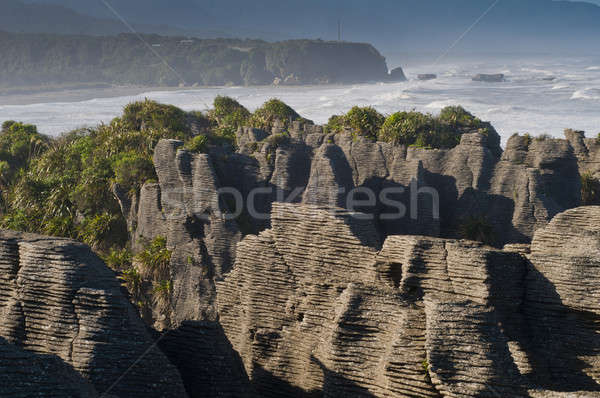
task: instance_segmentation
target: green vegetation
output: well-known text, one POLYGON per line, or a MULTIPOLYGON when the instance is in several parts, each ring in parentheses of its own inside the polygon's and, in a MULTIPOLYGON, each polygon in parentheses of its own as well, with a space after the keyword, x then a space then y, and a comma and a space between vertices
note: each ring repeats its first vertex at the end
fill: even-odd
POLYGON ((123 218, 115 214, 104 213, 84 218, 80 225, 78 227, 78 234, 80 239, 95 249, 103 252, 107 250, 112 251, 120 242, 114 240, 111 235, 112 231, 117 231, 122 230, 127 227, 123 223, 123 218))
POLYGON ((424 114, 414 111, 409 112, 398 112, 391 115, 385 119, 379 136, 382 141, 397 144, 408 145, 427 146, 428 137, 434 136, 436 131, 440 130, 440 124, 435 118, 428 114, 424 114))
POLYGON ((120 34, 116 36, 67 36, 43 34, 21 34, 0 32, 0 59, 0 87, 51 85, 93 85, 104 87, 108 84, 165 86, 192 85, 216 86, 249 84, 258 85, 271 85, 277 77, 282 80, 291 75, 298 76, 304 84, 326 83, 345 83, 370 80, 385 79, 387 72, 385 60, 370 44, 329 42, 317 40, 298 40, 274 43, 257 40, 219 39, 185 39, 181 37, 167 37, 155 35, 143 35, 143 43, 135 34, 120 34), (172 68, 159 61, 154 53, 146 49, 144 42, 152 44, 154 49, 172 68))
POLYGON ((233 98, 222 96, 217 96, 213 103, 213 109, 207 113, 211 123, 216 127, 214 130, 214 135, 224 141, 229 141, 230 145, 235 145, 235 135, 238 129, 239 128, 248 125, 251 114, 246 108, 233 98))
POLYGON ((288 134, 286 133, 280 133, 278 134, 274 134, 268 137, 268 138, 264 141, 268 143, 271 148, 275 149, 280 147, 290 142, 290 138, 288 134))
POLYGON ((0 132, 0 188, 6 188, 13 180, 20 170, 27 169, 31 160, 40 155, 47 150, 50 142, 48 138, 38 133, 35 126, 11 121, 7 121, 2 124, 0 132))
POLYGON ((145 182, 155 177, 155 173, 152 160, 149 154, 139 154, 134 150, 122 153, 115 157, 113 163, 114 176, 113 181, 124 190, 133 194, 138 191, 145 182))
POLYGON ((339 133, 345 130, 350 130, 353 134, 363 136, 372 140, 377 140, 381 128, 384 122, 385 117, 371 107, 361 107, 355 106, 346 114, 341 116, 337 115, 332 116, 326 126, 326 130, 329 132, 339 133))
POLYGON ((185 144, 184 148, 190 151, 200 153, 205 153, 207 152, 208 144, 208 140, 207 136, 201 135, 197 135, 199 136, 194 137, 185 144))
POLYGON ((463 220, 460 226, 460 232, 462 237, 469 240, 481 242, 488 245, 493 245, 495 241, 495 236, 493 227, 485 217, 481 216, 470 216, 463 220))
POLYGON ((164 281, 155 282, 153 285, 153 291, 152 289, 153 296, 153 300, 155 304, 158 308, 161 313, 165 313, 167 311, 171 301, 171 296, 173 288, 172 282, 168 280, 162 280, 164 281))
POLYGON ((139 266, 142 276, 155 282, 167 279, 169 275, 169 265, 172 253, 171 251, 167 249, 167 243, 166 238, 159 236, 145 245, 143 250, 135 256, 134 260, 139 266))
POLYGON ((113 249, 122 249, 127 245, 128 235, 125 221, 113 192, 113 186, 130 195, 134 195, 146 181, 156 179, 152 159, 154 146, 162 138, 191 139, 191 132, 185 122, 189 116, 178 108, 146 100, 128 105, 125 109, 122 117, 114 119, 110 124, 87 130, 73 131, 55 139, 50 139, 37 133, 35 127, 13 122, 5 122, 0 137, 0 151, 3 171, 2 210, 0 225, 4 228, 68 237, 81 240, 89 244, 101 254, 107 254, 113 249))
MULTIPOLYGON (((40 135, 34 126, 12 121, 3 122, 0 134, 0 173, 1 203, 0 226, 4 228, 68 237, 84 241, 121 270, 127 268, 126 262, 119 260, 113 255, 128 247, 127 226, 115 194, 120 197, 137 195, 143 184, 157 179, 152 160, 155 145, 163 138, 184 140, 184 148, 194 152, 206 153, 216 146, 235 147, 235 132, 240 126, 249 125, 260 128, 272 127, 276 120, 280 120, 287 128, 292 121, 306 121, 288 105, 277 99, 271 99, 252 114, 237 101, 229 97, 219 96, 214 99, 214 108, 205 114, 198 112, 185 112, 176 107, 146 100, 127 105, 121 116, 96 128, 74 131, 53 139, 40 135)), ((475 129, 485 132, 484 124, 461 107, 445 107, 438 117, 416 112, 399 112, 385 117, 370 107, 353 107, 346 115, 332 117, 326 127, 331 132, 350 130, 353 134, 398 144, 440 148, 448 148, 458 144, 461 133, 475 129)), ((269 136, 266 141, 268 161, 274 161, 275 149, 290 142, 289 133, 285 132, 269 136)), ((226 158, 228 153, 222 153, 221 157, 226 158)))
POLYGON ((268 129, 273 127, 276 120, 278 120, 282 122, 287 129, 293 121, 310 122, 299 115, 298 113, 285 103, 278 99, 271 99, 265 103, 253 113, 249 120, 249 123, 252 127, 262 129, 268 129))
POLYGON ((107 255, 102 257, 104 261, 112 270, 119 271, 129 269, 132 265, 133 256, 130 250, 127 248, 117 249, 113 248, 109 250, 107 255))
POLYGON ((581 174, 581 201, 583 206, 592 205, 600 205, 600 182, 598 179, 594 178, 592 174, 588 172, 581 174))
POLYGON ((438 117, 413 111, 409 112, 400 112, 390 115, 384 122, 378 137, 381 141, 405 145, 429 148, 452 148, 460 143, 460 138, 463 133, 475 130, 487 135, 488 131, 481 121, 459 106, 452 106, 443 109, 438 117))
MULTIPOLYGON (((74 131, 54 139, 39 134, 34 126, 12 121, 3 122, 0 134, 0 173, 1 203, 0 226, 4 228, 68 237, 84 241, 105 257, 128 247, 128 233, 126 223, 115 195, 132 197, 137 194, 144 183, 157 180, 152 160, 155 145, 161 138, 184 139, 184 148, 194 152, 206 153, 216 146, 235 146, 235 132, 240 126, 249 125, 260 128, 269 128, 279 119, 287 128, 292 121, 306 121, 288 105, 277 99, 271 99, 252 114, 237 101, 229 97, 219 96, 214 99, 214 108, 205 114, 198 112, 185 112, 176 107, 146 100, 127 105, 121 116, 96 128, 74 131)), ((416 112, 399 112, 385 117, 370 107, 353 107, 346 115, 331 117, 326 129, 332 132, 350 131, 373 140, 377 139, 398 144, 440 148, 452 147, 458 143, 462 132, 476 129, 485 132, 482 123, 461 107, 444 108, 438 117, 416 112)), ((290 142, 289 134, 285 131, 266 138, 268 161, 274 161, 275 149, 290 142)), ((119 265, 117 269, 125 269, 126 265, 119 265)))
POLYGON ((167 130, 189 135, 188 116, 185 112, 175 106, 162 104, 146 99, 145 101, 139 102, 135 102, 125 106, 123 114, 120 119, 127 129, 138 131, 152 129, 167 130))
POLYGON ((333 115, 325 127, 327 132, 338 133, 349 129, 353 134, 363 136, 370 139, 401 145, 413 146, 425 148, 452 148, 460 143, 460 136, 466 132, 477 131, 484 134, 488 134, 488 129, 481 121, 459 106, 445 107, 438 117, 414 111, 404 112, 398 112, 385 117, 371 107, 354 107, 345 115, 333 115))
POLYGON ((460 106, 450 106, 443 108, 438 118, 443 123, 455 128, 467 128, 476 129, 481 128, 482 122, 477 118, 460 106))
POLYGON ((120 278, 123 282, 123 283, 132 296, 136 301, 142 301, 138 299, 140 299, 143 294, 143 283, 142 278, 138 271, 133 267, 132 267, 121 272, 120 278))
POLYGON ((237 128, 246 124, 251 115, 249 111, 236 100, 232 98, 224 96, 217 96, 213 102, 213 110, 209 112, 210 118, 215 120, 219 126, 229 126, 237 128))

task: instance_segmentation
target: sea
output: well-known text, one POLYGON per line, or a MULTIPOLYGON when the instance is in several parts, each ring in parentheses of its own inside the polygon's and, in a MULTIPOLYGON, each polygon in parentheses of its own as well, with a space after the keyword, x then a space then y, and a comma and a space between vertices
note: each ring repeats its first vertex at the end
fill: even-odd
POLYGON ((39 132, 54 136, 79 128, 106 123, 120 114, 125 104, 146 98, 174 105, 188 111, 209 109, 215 96, 224 95, 233 97, 252 111, 269 99, 279 98, 291 106, 301 115, 318 123, 326 123, 331 115, 345 113, 353 106, 372 106, 385 115, 399 111, 414 110, 436 114, 445 106, 460 105, 481 119, 490 122, 501 135, 503 144, 513 133, 528 133, 534 136, 545 134, 562 138, 564 129, 569 128, 586 131, 587 137, 596 137, 600 131, 600 56, 533 57, 526 59, 522 57, 496 57, 489 59, 472 59, 444 61, 433 64, 418 62, 402 65, 408 80, 404 82, 321 86, 219 87, 164 91, 149 91, 138 95, 88 99, 84 101, 35 103, 23 105, 0 105, 0 120, 17 120, 37 125, 39 132), (501 83, 472 82, 472 77, 479 73, 503 73, 507 80, 501 83), (417 74, 437 73, 437 80, 418 81, 417 74))

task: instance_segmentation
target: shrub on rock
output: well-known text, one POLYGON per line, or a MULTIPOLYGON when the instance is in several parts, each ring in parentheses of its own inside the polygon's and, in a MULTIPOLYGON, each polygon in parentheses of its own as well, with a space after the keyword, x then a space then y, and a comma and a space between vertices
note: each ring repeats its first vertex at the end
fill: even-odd
POLYGON ((338 133, 349 129, 353 134, 363 136, 372 140, 376 140, 383 124, 385 120, 385 117, 372 107, 362 107, 354 106, 349 112, 344 115, 340 116, 335 115, 330 118, 326 127, 328 131, 338 133))
POLYGON ((285 127, 289 127, 293 121, 300 121, 309 122, 309 121, 301 117, 296 111, 279 99, 271 99, 265 103, 253 113, 249 120, 251 127, 262 129, 267 129, 272 128, 276 120, 281 121, 285 127))

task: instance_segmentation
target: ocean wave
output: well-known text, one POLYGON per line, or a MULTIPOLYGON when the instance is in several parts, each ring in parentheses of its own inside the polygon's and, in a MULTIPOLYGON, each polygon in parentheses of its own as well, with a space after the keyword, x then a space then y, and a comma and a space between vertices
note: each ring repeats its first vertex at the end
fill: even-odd
POLYGON ((600 71, 600 66, 591 66, 589 67, 588 67, 584 70, 591 71, 600 71))
POLYGON ((570 85, 566 84, 557 84, 552 87, 552 90, 558 90, 570 88, 570 85))
POLYGON ((392 92, 380 94, 373 97, 374 100, 379 101, 388 102, 398 100, 406 100, 411 99, 414 97, 409 94, 405 92, 401 91, 403 92, 392 92))
POLYGON ((521 106, 509 105, 503 105, 499 106, 493 107, 487 109, 485 112, 487 114, 506 114, 511 113, 528 111, 529 110, 525 107, 521 106))
POLYGON ((449 99, 447 100, 441 100, 430 102, 429 104, 425 105, 425 108, 430 109, 442 109, 448 106, 452 106, 461 105, 461 101, 453 99, 449 99))
POLYGON ((572 100, 576 99, 593 100, 600 100, 600 88, 586 88, 584 89, 575 91, 572 96, 571 98, 572 100))
POLYGON ((540 75, 544 75, 551 76, 555 75, 555 73, 551 71, 543 69, 529 68, 521 68, 521 71, 528 73, 532 73, 540 75))

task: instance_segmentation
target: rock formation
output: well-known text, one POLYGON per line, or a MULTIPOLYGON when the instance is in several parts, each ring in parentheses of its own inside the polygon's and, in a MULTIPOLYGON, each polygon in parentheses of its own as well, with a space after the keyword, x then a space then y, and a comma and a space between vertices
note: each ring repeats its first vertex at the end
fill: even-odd
MULTIPOLYGON (((30 87, 36 85, 113 85, 194 86, 271 85, 276 79, 283 84, 349 84, 369 82, 387 82, 389 77, 386 61, 379 51, 367 43, 361 43, 315 40, 291 40, 276 42, 246 39, 184 39, 172 36, 142 35, 144 40, 164 50, 165 62, 177 65, 177 74, 156 66, 154 54, 141 51, 145 46, 136 35, 128 33, 114 36, 56 35, 10 33, 2 31, 0 35, 3 53, 11 53, 12 57, 0 57, 0 87, 30 87), (78 59, 77 66, 67 60, 73 57, 78 59), (44 42, 44 52, 37 50, 40 42, 44 42), (96 55, 89 58, 90 51, 96 55), (184 57, 188 61, 180 63, 184 57), (31 57, 34 52, 38 58, 31 57)), ((397 69, 393 75, 403 77, 402 69, 397 69)), ((7 7, 7 0, 2 4, 7 7)))
POLYGON ((391 70, 389 76, 389 81, 396 82, 402 82, 407 80, 403 70, 400 66, 391 70))
POLYGON ((216 320, 214 301, 214 280, 222 278, 232 266, 236 255, 236 245, 243 235, 269 229, 272 202, 285 202, 347 207, 350 194, 360 199, 361 190, 370 189, 376 198, 373 205, 360 204, 351 209, 375 216, 375 234, 381 239, 393 235, 403 234, 450 238, 462 238, 461 228, 469 216, 487 220, 491 227, 495 246, 500 247, 508 243, 529 243, 535 230, 545 226, 553 216, 580 203, 580 182, 577 155, 569 140, 531 140, 517 136, 510 139, 504 152, 499 147, 499 137, 492 128, 486 136, 479 133, 464 134, 459 145, 452 149, 436 150, 392 145, 353 136, 349 133, 325 134, 322 127, 295 122, 287 130, 282 123, 269 131, 245 128, 237 132, 238 151, 232 152, 217 147, 208 154, 194 154, 183 149, 181 141, 161 140, 155 149, 154 162, 159 182, 144 185, 137 199, 120 194, 121 205, 128 220, 134 246, 160 235, 167 238, 168 245, 174 252, 171 261, 171 275, 174 285, 171 310, 165 320, 162 314, 155 313, 153 319, 157 328, 175 326, 186 320, 216 320), (398 212, 398 203, 404 207, 404 217, 389 220, 379 215, 398 212), (242 211, 234 221, 222 213, 242 211), (395 203, 384 202, 381 196, 387 192, 395 203), (237 203, 232 191, 241 193, 241 203, 237 203), (247 210, 250 203, 255 212, 247 210))
POLYGON ((15 345, 7 343, 5 339, 0 336, 0 397, 20 397, 29 396, 67 398, 97 398, 99 395, 92 385, 79 374, 59 358, 53 355, 39 354, 24 350, 15 345))
POLYGON ((347 133, 325 134, 320 126, 295 124, 289 128, 277 123, 271 131, 239 129, 236 152, 217 146, 204 155, 183 149, 180 140, 160 140, 153 155, 158 181, 145 184, 137 197, 115 190, 127 220, 134 248, 163 235, 172 254, 169 269, 172 290, 167 313, 155 309, 143 320, 165 333, 152 339, 111 272, 86 246, 70 240, 7 232, 0 235, 0 394, 81 397, 342 397, 600 397, 600 350, 597 270, 600 266, 600 207, 579 207, 580 170, 597 174, 596 143, 570 131, 565 140, 513 136, 502 152, 496 132, 463 134, 459 145, 449 150, 433 150, 374 142, 347 133), (377 198, 388 188, 400 189, 394 199, 407 204, 405 217, 393 221, 382 216, 394 205, 383 201, 351 207, 345 198, 356 189, 369 188, 377 198), (459 239, 462 219, 477 214, 487 217, 496 235, 495 247, 459 239), (241 209, 238 200, 256 205, 241 209), (439 198, 439 219, 434 208, 439 198))
POLYGON ((504 82, 505 78, 504 74, 476 74, 472 79, 473 81, 484 82, 504 82))
POLYGON ((435 74, 418 74, 417 77, 417 79, 423 81, 437 79, 437 75, 435 74))
POLYGON ((369 397, 522 397, 600 396, 597 312, 595 269, 600 258, 600 239, 596 230, 600 222, 600 207, 580 208, 561 214, 535 236, 529 259, 523 254, 528 248, 514 245, 503 251, 472 242, 417 236, 391 236, 381 246, 373 223, 343 209, 278 203, 273 205, 272 228, 245 239, 239 245, 235 267, 223 282, 217 284, 220 317, 224 330, 243 361, 251 381, 262 397, 356 396, 369 397))
POLYGON ((600 340, 598 336, 600 321, 599 281, 600 275, 600 237, 598 230, 600 223, 600 207, 580 207, 557 215, 548 226, 537 231, 531 246, 530 269, 527 275, 527 289, 525 297, 525 310, 528 320, 529 333, 533 336, 531 357, 536 376, 545 380, 550 387, 560 388, 600 390, 600 340))
POLYGON ((70 240, 1 231, 0 236, 0 380, 1 396, 32 396, 93 397, 99 394, 104 397, 187 397, 178 371, 154 345, 142 322, 122 291, 114 274, 84 245, 70 240))
POLYGON ((165 237, 172 252, 169 269, 174 293, 167 313, 154 309, 152 318, 156 328, 161 329, 189 320, 216 320, 214 305, 214 279, 220 278, 231 267, 235 253, 236 243, 242 238, 235 221, 225 219, 220 209, 226 208, 216 190, 221 187, 209 155, 192 153, 181 149, 183 143, 175 140, 161 140, 155 148, 154 161, 159 183, 144 184, 138 197, 131 198, 128 194, 116 191, 123 211, 127 216, 133 249, 140 250, 145 243, 159 236, 165 237))
POLYGON ((581 174, 588 172, 592 174, 596 178, 600 178, 600 140, 597 138, 586 138, 584 132, 567 129, 565 132, 566 139, 572 147, 577 158, 581 174))

